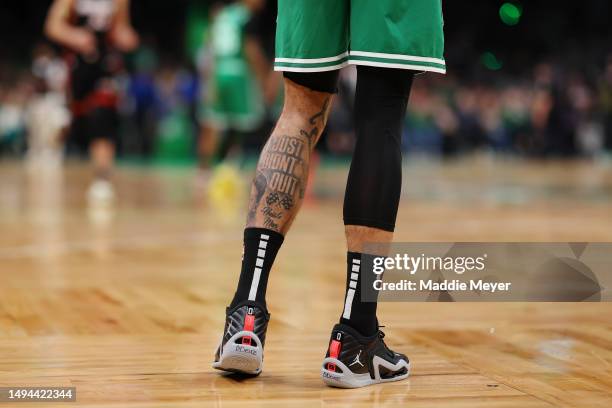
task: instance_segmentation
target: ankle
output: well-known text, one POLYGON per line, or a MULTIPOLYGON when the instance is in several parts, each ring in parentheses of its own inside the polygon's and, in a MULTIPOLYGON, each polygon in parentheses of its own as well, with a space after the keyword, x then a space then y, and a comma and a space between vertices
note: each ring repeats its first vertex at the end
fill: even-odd
POLYGON ((269 274, 277 254, 284 240, 283 236, 277 232, 266 229, 258 228, 246 228, 244 232, 244 247, 241 274, 236 292, 232 301, 229 307, 234 307, 242 302, 249 301, 255 302, 265 307, 266 303, 265 298, 269 274))

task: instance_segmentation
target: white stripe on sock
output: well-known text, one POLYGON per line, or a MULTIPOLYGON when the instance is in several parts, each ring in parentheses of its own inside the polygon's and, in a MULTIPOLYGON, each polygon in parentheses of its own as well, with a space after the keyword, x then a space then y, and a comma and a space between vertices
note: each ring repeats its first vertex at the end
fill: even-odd
POLYGON ((248 300, 251 301, 256 301, 257 292, 262 270, 266 253, 265 249, 267 246, 267 240, 271 237, 266 234, 260 234, 259 248, 265 248, 263 249, 258 249, 258 252, 256 262, 256 266, 254 270, 253 277, 250 289, 248 300))
POLYGON ((352 271, 355 272, 359 272, 360 270, 360 266, 358 265, 353 265, 352 267, 352 271))
POLYGON ((355 264, 359 264, 361 263, 360 259, 353 259, 353 263, 355 264))
POLYGON ((352 281, 352 279, 349 283, 349 287, 355 289, 356 289, 357 285, 357 282, 356 281, 352 281))
POLYGON ((262 269, 258 268, 255 268, 252 282, 249 294, 248 300, 251 301, 255 301, 256 299, 257 291, 262 269))
POLYGON ((358 273, 352 273, 351 276, 351 280, 357 281, 359 276, 358 273))
POLYGON ((352 306, 353 299, 355 294, 355 290, 350 288, 347 292, 344 309, 343 316, 343 318, 348 319, 350 319, 352 306))

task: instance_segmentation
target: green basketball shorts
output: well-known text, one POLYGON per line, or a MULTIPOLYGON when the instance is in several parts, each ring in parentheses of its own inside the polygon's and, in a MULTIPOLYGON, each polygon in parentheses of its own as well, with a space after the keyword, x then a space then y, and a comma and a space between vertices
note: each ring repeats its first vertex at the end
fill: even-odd
POLYGON ((277 29, 275 71, 316 72, 336 70, 350 64, 445 73, 443 19, 441 0, 278 0, 278 24, 277 29))

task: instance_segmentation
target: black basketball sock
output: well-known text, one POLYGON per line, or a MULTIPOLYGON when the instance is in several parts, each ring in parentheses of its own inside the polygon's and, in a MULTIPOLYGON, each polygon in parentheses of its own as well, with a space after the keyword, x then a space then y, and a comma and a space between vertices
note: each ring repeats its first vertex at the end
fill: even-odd
POLYGON ((339 322, 350 326, 365 336, 369 336, 375 334, 378 330, 378 324, 376 315, 377 307, 377 302, 363 302, 361 297, 362 293, 362 276, 361 272, 362 254, 349 252, 347 254, 347 281, 344 308, 339 322))
POLYGON ((269 274, 274 261, 279 250, 284 240, 283 235, 271 230, 256 228, 248 228, 244 230, 244 249, 241 272, 236 292, 230 305, 231 309, 243 301, 254 301, 266 307, 266 303, 265 298, 269 274))

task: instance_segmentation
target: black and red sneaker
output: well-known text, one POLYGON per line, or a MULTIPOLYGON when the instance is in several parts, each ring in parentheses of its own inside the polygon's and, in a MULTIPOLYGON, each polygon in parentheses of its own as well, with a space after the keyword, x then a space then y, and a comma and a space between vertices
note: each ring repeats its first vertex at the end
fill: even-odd
POLYGON ((216 352, 213 368, 221 370, 253 375, 261 374, 263 362, 263 350, 268 323, 270 316, 263 306, 251 301, 245 301, 232 308, 226 310, 226 319, 223 338, 216 352))
POLYGON ((379 383, 403 380, 410 375, 410 361, 405 355, 397 353, 389 349, 384 342, 384 333, 380 330, 374 336, 368 337, 363 336, 351 327, 343 324, 337 324, 333 329, 327 353, 322 365, 321 374, 323 381, 330 386, 344 388, 357 388, 379 383))

